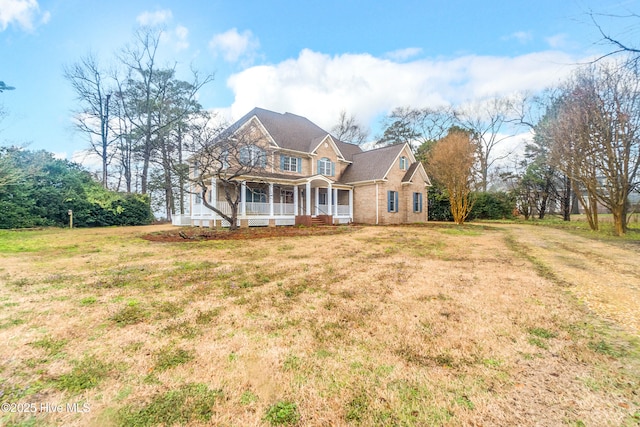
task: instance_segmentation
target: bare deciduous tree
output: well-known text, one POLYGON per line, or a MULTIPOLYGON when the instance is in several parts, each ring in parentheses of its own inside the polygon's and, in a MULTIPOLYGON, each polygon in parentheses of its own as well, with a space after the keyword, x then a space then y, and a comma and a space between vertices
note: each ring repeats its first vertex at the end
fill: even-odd
POLYGON ((588 216, 592 229, 598 229, 596 206, 600 203, 612 212, 616 234, 621 235, 626 232, 627 224, 628 196, 639 184, 638 170, 640 166, 640 80, 634 70, 614 64, 599 63, 580 70, 567 87, 553 131, 554 141, 552 152, 554 160, 562 170, 583 188, 574 188, 588 216))
POLYGON ((113 141, 108 139, 109 127, 109 120, 108 113, 110 96, 113 89, 102 80, 106 74, 101 68, 95 56, 90 53, 77 62, 64 67, 64 76, 75 90, 78 107, 74 113, 74 120, 76 128, 87 135, 89 139, 90 149, 102 159, 102 185, 107 189, 108 181, 108 166, 112 156, 109 147, 113 141))
POLYGON ((364 143, 370 132, 362 125, 358 122, 355 116, 347 116, 346 110, 341 110, 338 122, 331 130, 332 134, 341 141, 353 144, 359 145, 364 143))
POLYGON ((190 182, 194 185, 196 195, 204 206, 216 213, 230 224, 229 228, 232 232, 238 228, 237 222, 239 205, 242 198, 241 191, 243 187, 242 183, 248 178, 256 179, 272 166, 271 155, 267 138, 256 128, 252 126, 245 126, 238 129, 228 129, 221 132, 220 127, 212 124, 212 119, 210 115, 204 122, 193 127, 191 134, 191 148, 194 152, 191 158, 190 182), (215 183, 220 185, 226 202, 229 208, 228 212, 221 209, 218 203, 214 203, 208 196, 211 192, 212 178, 215 183))
POLYGON ((480 191, 487 192, 489 172, 495 162, 505 159, 514 151, 510 150, 496 157, 495 152, 499 144, 513 137, 516 133, 508 126, 519 124, 518 119, 512 116, 514 109, 512 100, 505 97, 494 97, 489 99, 474 102, 462 107, 457 110, 457 118, 459 125, 469 131, 476 142, 479 182, 480 191))
MULTIPOLYGON (((428 107, 422 108, 400 107, 394 109, 383 121, 383 125, 385 129, 382 137, 378 138, 378 144, 384 145, 393 144, 402 144, 407 143, 413 148, 423 147, 431 144, 445 136, 450 128, 455 124, 456 114, 454 110, 446 105, 441 107, 433 108, 428 107)), ((428 148, 422 151, 428 151, 428 148)))
MULTIPOLYGON (((620 21, 632 21, 630 28, 637 28, 640 15, 633 13, 629 13, 624 15, 598 14, 590 11, 589 16, 602 37, 601 41, 613 47, 614 50, 598 57, 593 63, 595 63, 612 56, 627 55, 627 58, 622 61, 624 65, 631 68, 637 68, 640 57, 640 49, 630 41, 624 41, 620 35, 616 36, 604 29, 600 22, 602 19, 611 18, 620 21)), ((625 32, 628 36, 628 28, 625 32)))

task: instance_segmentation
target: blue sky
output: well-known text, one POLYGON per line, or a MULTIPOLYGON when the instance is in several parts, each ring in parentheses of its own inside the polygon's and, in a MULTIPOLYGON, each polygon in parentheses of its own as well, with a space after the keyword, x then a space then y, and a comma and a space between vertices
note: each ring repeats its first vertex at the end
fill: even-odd
MULTIPOLYGON (((327 129, 334 125, 341 110, 345 110, 377 133, 380 117, 395 107, 407 105, 417 107, 456 104, 480 98, 522 90, 537 91, 567 76, 577 64, 611 49, 599 42, 601 37, 587 13, 624 15, 639 12, 639 0, 521 0, 363 1, 280 1, 46 0, 0 0, 0 80, 17 89, 0 94, 0 101, 9 115, 0 124, 0 143, 27 144, 30 149, 44 149, 78 160, 80 152, 88 146, 86 138, 72 129, 73 92, 63 76, 63 66, 77 61, 91 51, 106 65, 113 61, 114 54, 132 39, 133 30, 141 24, 161 24, 165 28, 160 57, 164 64, 178 63, 179 76, 187 80, 190 64, 203 73, 215 73, 215 80, 200 93, 200 103, 230 120, 240 117, 255 106, 303 115, 327 129)), ((635 21, 600 17, 603 28, 615 36, 631 40, 637 35, 630 26, 635 21)))

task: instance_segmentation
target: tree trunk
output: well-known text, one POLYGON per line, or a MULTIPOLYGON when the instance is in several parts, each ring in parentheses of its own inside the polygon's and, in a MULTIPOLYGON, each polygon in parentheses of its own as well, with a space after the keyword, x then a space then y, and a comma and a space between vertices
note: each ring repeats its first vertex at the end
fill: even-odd
POLYGON ((571 182, 569 176, 565 175, 564 184, 563 196, 562 200, 563 206, 563 221, 571 221, 571 209, 572 201, 571 186, 571 182))
POLYGON ((539 209, 539 218, 540 220, 544 219, 546 212, 548 197, 548 193, 546 193, 542 196, 539 209))
POLYGON ((627 203, 618 204, 611 209, 614 222, 614 231, 617 236, 621 236, 625 234, 627 230, 627 203))
POLYGON ((145 145, 143 153, 143 166, 141 178, 141 194, 147 194, 148 177, 150 164, 151 152, 151 145, 150 136, 145 137, 145 145))

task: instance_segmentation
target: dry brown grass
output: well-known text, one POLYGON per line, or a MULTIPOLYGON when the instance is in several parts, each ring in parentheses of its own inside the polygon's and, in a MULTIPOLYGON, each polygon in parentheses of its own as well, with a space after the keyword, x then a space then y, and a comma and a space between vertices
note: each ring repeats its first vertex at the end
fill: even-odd
MULTIPOLYGON (((343 235, 159 244, 138 238, 156 227, 95 230, 50 230, 23 233, 20 244, 10 232, 0 237, 0 401, 18 403, 88 402, 90 413, 35 414, 36 425, 122 425, 139 415, 148 423, 165 409, 188 408, 189 413, 171 422, 193 425, 268 425, 266 414, 272 403, 294 402, 302 425, 543 425, 636 425, 640 420, 638 326, 627 318, 640 309, 637 298, 640 281, 633 260, 638 251, 605 243, 594 245, 560 231, 530 226, 500 226, 494 227, 368 227, 343 235), (615 301, 623 291, 630 309, 614 317, 612 307, 592 302, 600 298, 615 301), (588 286, 592 279, 608 271, 619 275, 599 290, 588 286), (81 380, 92 373, 90 367, 100 368, 95 383, 81 380), (69 389, 70 378, 88 387, 69 389), (628 261, 615 263, 618 254, 628 261)), ((0 413, 0 424, 28 423, 31 415, 0 413)))

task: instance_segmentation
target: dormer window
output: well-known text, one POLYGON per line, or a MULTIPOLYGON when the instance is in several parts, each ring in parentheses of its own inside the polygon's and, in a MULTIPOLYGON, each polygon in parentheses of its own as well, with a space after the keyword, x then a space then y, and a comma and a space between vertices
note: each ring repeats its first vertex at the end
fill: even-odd
POLYGON ((400 159, 399 166, 401 170, 408 170, 409 166, 408 164, 408 160, 405 156, 401 156, 400 159))
POLYGON ((335 174, 335 167, 333 162, 329 159, 325 157, 318 160, 318 174, 320 174, 328 176, 334 176, 335 174))

